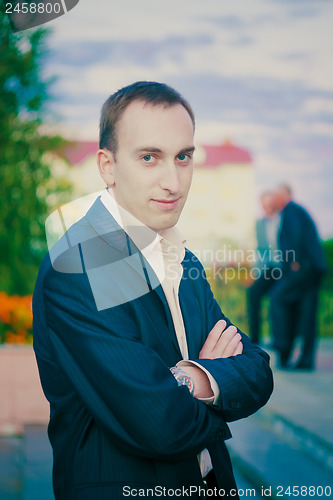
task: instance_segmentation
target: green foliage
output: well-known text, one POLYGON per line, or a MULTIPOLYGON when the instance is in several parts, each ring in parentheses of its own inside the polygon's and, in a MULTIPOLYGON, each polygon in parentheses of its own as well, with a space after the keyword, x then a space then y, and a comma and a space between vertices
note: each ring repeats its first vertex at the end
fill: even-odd
POLYGON ((323 280, 319 304, 319 330, 322 336, 327 337, 333 337, 333 238, 324 242, 323 241, 323 245, 326 257, 327 265, 327 273, 323 280))
POLYGON ((327 263, 328 269, 328 271, 324 279, 323 285, 324 289, 329 289, 333 292, 333 239, 331 239, 324 242, 323 245, 327 263))
MULTIPOLYGON (((221 307, 224 314, 245 333, 249 332, 248 316, 247 311, 247 289, 251 283, 236 278, 227 282, 218 275, 215 280, 209 279, 214 294, 221 307)), ((329 265, 329 272, 324 280, 320 291, 318 315, 318 328, 320 337, 333 337, 333 284, 331 280, 331 275, 333 268, 333 240, 324 243, 324 247, 329 265)), ((269 317, 269 299, 265 297, 262 304, 262 335, 263 341, 267 342, 271 339, 269 317)), ((208 269, 207 276, 211 274, 208 269)))
POLYGON ((50 137, 41 132, 47 109, 48 90, 50 82, 42 76, 42 63, 45 56, 45 38, 48 32, 44 29, 27 30, 18 34, 13 34, 2 3, 0 7, 0 90, 1 94, 0 105, 0 212, 2 227, 0 234, 0 253, 1 257, 0 270, 0 289, 12 294, 29 295, 32 291, 41 260, 46 251, 44 221, 50 211, 47 201, 47 197, 51 191, 59 194, 58 203, 63 201, 62 195, 70 190, 70 184, 60 185, 52 179, 46 153, 64 148, 65 142, 60 136, 50 137))
POLYGON ((210 280, 214 295, 225 315, 242 331, 248 334, 249 329, 247 311, 246 292, 247 288, 244 283, 235 278, 226 282, 220 277, 216 277, 214 283, 210 280))

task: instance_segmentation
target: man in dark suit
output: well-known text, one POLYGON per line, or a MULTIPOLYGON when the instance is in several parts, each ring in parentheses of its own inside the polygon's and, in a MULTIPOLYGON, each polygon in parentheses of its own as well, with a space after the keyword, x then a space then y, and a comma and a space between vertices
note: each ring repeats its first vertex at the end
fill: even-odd
POLYGON ((292 201, 292 191, 287 185, 280 185, 275 192, 275 204, 281 212, 281 225, 279 233, 279 246, 281 253, 282 276, 273 289, 271 295, 271 322, 275 345, 279 353, 279 362, 281 367, 287 367, 297 333, 302 337, 302 344, 300 357, 295 367, 296 369, 313 370, 315 360, 315 346, 317 334, 317 326, 316 322, 320 281, 326 269, 325 257, 314 222, 308 213, 304 208, 292 201))
POLYGON ((104 104, 101 115, 100 146, 97 156, 100 173, 108 186, 80 221, 68 229, 43 262, 34 292, 34 345, 43 389, 50 404, 50 421, 48 432, 54 455, 53 482, 56 500, 115 500, 130 496, 168 497, 173 496, 200 498, 205 494, 205 488, 223 489, 225 494, 237 495, 231 464, 224 441, 231 436, 226 422, 246 417, 266 403, 272 391, 272 377, 267 354, 257 347, 224 316, 213 296, 202 266, 196 257, 183 246, 184 242, 175 227, 189 191, 193 168, 194 115, 190 106, 176 91, 166 85, 152 82, 138 82, 116 92, 104 104))
POLYGON ((257 221, 256 226, 257 248, 257 260, 255 264, 257 272, 259 273, 258 277, 248 290, 247 296, 249 324, 249 330, 251 341, 256 344, 260 343, 261 331, 261 306, 263 297, 268 294, 275 282, 280 276, 279 262, 276 261, 277 255, 277 234, 280 221, 280 217, 276 210, 274 199, 274 192, 266 191, 261 196, 261 203, 265 216, 257 221))

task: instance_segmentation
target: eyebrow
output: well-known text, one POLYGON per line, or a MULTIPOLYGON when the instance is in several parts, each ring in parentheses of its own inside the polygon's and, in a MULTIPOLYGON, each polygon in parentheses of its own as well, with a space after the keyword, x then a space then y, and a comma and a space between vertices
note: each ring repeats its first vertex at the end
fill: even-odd
MULTIPOLYGON (((145 147, 135 149, 134 152, 135 154, 146 153, 144 152, 155 153, 163 153, 163 151, 161 149, 154 147, 145 146, 145 147)), ((185 153, 193 153, 195 149, 195 147, 194 146, 190 146, 184 148, 176 154, 179 155, 185 153)))
POLYGON ((181 150, 178 154, 178 155, 184 153, 193 153, 195 151, 195 147, 193 146, 189 147, 188 147, 181 150))
POLYGON ((147 152, 158 153, 162 153, 162 150, 158 148, 154 147, 145 146, 145 147, 135 149, 134 152, 135 154, 147 152))

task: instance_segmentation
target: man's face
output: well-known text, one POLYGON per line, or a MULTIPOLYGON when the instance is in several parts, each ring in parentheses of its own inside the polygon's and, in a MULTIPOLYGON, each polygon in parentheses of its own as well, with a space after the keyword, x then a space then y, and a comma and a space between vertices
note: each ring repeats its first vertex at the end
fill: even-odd
POLYGON ((291 198, 290 197, 289 193, 282 187, 278 187, 275 192, 274 201, 275 204, 278 210, 283 210, 283 209, 289 202, 291 198))
POLYGON ((157 232, 174 226, 178 220, 186 200, 192 179, 193 167, 193 137, 194 133, 192 121, 185 108, 180 103, 170 107, 156 106, 151 106, 141 101, 133 101, 125 110, 117 125, 117 135, 118 149, 111 168, 112 176, 111 185, 116 200, 120 205, 146 225, 157 232))

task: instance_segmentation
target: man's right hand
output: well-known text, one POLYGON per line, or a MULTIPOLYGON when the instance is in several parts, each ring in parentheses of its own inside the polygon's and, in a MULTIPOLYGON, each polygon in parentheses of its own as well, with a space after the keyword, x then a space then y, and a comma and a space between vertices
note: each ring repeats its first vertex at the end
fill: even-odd
POLYGON ((237 328, 234 326, 230 326, 226 329, 226 321, 220 319, 211 330, 199 354, 199 359, 207 359, 226 358, 231 356, 235 356, 242 353, 243 349, 243 345, 241 341, 241 335, 237 333, 237 328))
MULTIPOLYGON (((210 332, 199 354, 199 359, 207 359, 226 358, 231 356, 235 356, 242 353, 243 349, 243 345, 241 341, 241 335, 237 333, 237 328, 234 326, 229 326, 227 329, 225 320, 219 320, 210 332)), ((214 395, 208 377, 203 370, 195 366, 187 366, 183 368, 192 379, 194 384, 194 392, 193 396, 199 399, 203 399, 212 398, 214 395)))

